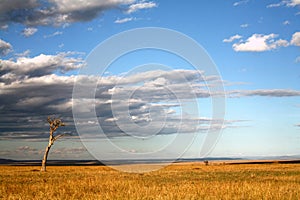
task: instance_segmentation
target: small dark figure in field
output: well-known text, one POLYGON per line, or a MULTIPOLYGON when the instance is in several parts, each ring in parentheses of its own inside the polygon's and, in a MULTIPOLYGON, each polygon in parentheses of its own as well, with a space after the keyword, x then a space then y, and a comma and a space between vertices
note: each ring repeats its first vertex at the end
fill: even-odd
POLYGON ((48 121, 50 128, 49 137, 49 141, 47 146, 45 150, 44 156, 43 157, 41 171, 46 171, 46 165, 48 154, 50 150, 51 147, 57 139, 64 136, 66 134, 59 134, 55 136, 54 135, 54 134, 58 127, 62 126, 66 126, 65 125, 61 120, 61 119, 48 117, 47 121, 48 121))
POLYGON ((204 160, 204 163, 207 167, 209 165, 209 161, 208 160, 204 160))

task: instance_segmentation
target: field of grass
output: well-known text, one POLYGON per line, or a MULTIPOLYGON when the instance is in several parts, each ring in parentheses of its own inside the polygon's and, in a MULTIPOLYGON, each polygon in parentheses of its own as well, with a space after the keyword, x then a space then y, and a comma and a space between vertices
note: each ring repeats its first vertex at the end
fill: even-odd
POLYGON ((120 172, 104 166, 49 166, 46 173, 39 172, 39 167, 17 166, 0 166, 0 199, 10 200, 11 199, 62 199, 229 199, 300 199, 300 164, 264 164, 222 165, 205 166, 200 163, 191 163, 187 164, 174 164, 158 171, 141 174, 133 174, 120 172))

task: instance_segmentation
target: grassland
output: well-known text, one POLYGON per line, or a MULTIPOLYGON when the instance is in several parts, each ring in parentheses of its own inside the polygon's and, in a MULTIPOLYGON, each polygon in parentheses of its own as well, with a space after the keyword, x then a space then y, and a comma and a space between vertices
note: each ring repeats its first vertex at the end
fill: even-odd
POLYGON ((30 166, 0 166, 0 199, 10 200, 11 199, 62 199, 229 199, 300 199, 300 164, 267 164, 219 165, 205 166, 200 163, 190 163, 188 164, 178 164, 172 165, 158 171, 142 174, 131 174, 117 171, 104 166, 49 166, 46 173, 39 172, 39 167, 30 166))

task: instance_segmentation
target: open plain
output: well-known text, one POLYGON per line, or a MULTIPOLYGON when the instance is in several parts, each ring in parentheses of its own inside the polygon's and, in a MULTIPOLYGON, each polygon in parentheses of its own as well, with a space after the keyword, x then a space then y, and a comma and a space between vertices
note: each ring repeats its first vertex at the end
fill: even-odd
POLYGON ((81 199, 229 199, 300 199, 300 164, 281 164, 277 163, 267 164, 242 164, 234 165, 221 163, 213 164, 206 166, 202 163, 183 163, 173 164, 160 170, 147 173, 129 173, 121 172, 105 166, 47 166, 47 172, 40 172, 38 166, 0 166, 0 199, 81 199))

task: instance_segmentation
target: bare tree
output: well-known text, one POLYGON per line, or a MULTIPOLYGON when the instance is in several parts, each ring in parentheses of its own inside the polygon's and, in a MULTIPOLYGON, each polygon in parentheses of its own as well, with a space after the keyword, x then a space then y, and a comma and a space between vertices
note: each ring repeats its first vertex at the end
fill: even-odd
POLYGON ((207 160, 205 160, 203 161, 206 166, 210 165, 209 164, 209 161, 207 160))
POLYGON ((43 157, 41 171, 46 171, 46 165, 48 154, 50 150, 51 147, 57 139, 64 136, 66 134, 59 134, 55 136, 54 135, 54 134, 58 127, 62 126, 66 126, 65 125, 59 118, 54 118, 48 117, 47 121, 48 121, 50 128, 49 141, 47 146, 45 150, 44 156, 43 157))

